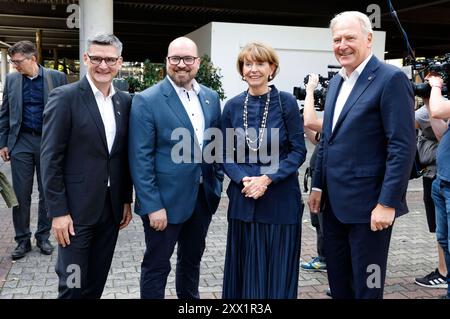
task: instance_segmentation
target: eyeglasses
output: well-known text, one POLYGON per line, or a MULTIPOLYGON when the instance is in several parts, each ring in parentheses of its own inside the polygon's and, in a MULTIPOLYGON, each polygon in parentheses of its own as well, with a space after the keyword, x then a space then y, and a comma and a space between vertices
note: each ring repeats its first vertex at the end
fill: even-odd
POLYGON ((18 60, 9 60, 10 65, 11 64, 18 65, 20 64, 27 59, 30 59, 26 57, 25 58, 18 60))
POLYGON ((184 64, 187 65, 192 65, 194 64, 196 59, 198 59, 198 57, 188 56, 181 57, 179 56, 171 56, 166 58, 168 59, 168 60, 171 65, 178 65, 183 59, 184 64))
POLYGON ((103 60, 108 66, 112 66, 116 64, 120 57, 108 57, 92 56, 88 54, 87 54, 92 64, 96 65, 100 65, 102 62, 103 60))

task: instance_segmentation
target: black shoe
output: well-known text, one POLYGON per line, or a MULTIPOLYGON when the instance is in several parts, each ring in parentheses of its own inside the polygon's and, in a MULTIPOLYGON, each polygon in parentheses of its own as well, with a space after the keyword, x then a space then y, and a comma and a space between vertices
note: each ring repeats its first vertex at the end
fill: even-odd
POLYGON ((415 278, 415 283, 423 287, 432 288, 442 288, 447 289, 447 281, 446 277, 441 275, 438 269, 436 269, 436 270, 427 275, 423 277, 415 278))
POLYGON ((54 247, 50 242, 49 240, 46 240, 42 241, 38 241, 36 242, 36 246, 40 248, 41 253, 47 255, 51 255, 53 251, 54 247))
POLYGON ((31 251, 31 241, 29 240, 22 240, 14 250, 12 253, 12 258, 13 260, 17 260, 23 258, 26 254, 27 252, 31 251))
POLYGON ((325 290, 327 296, 332 297, 332 296, 330 288, 327 288, 326 291, 325 290))

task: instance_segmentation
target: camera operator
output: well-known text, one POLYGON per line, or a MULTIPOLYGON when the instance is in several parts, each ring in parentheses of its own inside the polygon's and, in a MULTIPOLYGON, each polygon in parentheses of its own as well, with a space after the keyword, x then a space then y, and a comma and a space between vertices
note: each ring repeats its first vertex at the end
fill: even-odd
MULTIPOLYGON (((424 105, 415 111, 415 127, 420 130, 418 137, 417 147, 421 164, 424 168, 424 172, 422 177, 423 189, 423 198, 429 232, 436 233, 436 227, 435 208, 431 194, 432 184, 436 177, 436 152, 438 145, 438 140, 437 136, 442 137, 442 126, 446 131, 446 124, 444 121, 430 118, 429 113, 429 98, 423 97, 424 105)), ((415 283, 423 287, 430 288, 447 288, 447 279, 446 281, 447 269, 445 263, 443 248, 438 244, 438 265, 435 270, 423 277, 415 278, 415 283)))
MULTIPOLYGON (((310 159, 309 168, 309 176, 313 178, 315 163, 318 147, 317 147, 322 130, 323 119, 318 118, 315 108, 314 92, 318 85, 319 81, 319 76, 316 74, 309 74, 308 81, 305 86, 306 88, 306 96, 305 96, 303 113, 304 125, 306 135, 309 141, 316 146, 310 159)), ((305 270, 310 271, 326 271, 326 261, 323 249, 323 217, 322 213, 315 214, 310 212, 310 218, 312 226, 316 228, 317 242, 317 256, 312 258, 309 262, 301 262, 300 267, 305 270)), ((329 287, 326 292, 329 296, 329 287)))
MULTIPOLYGON (((432 185, 432 195, 436 210, 436 237, 444 252, 447 269, 450 269, 450 258, 449 247, 450 211, 446 204, 447 201, 450 200, 450 136, 448 126, 440 140, 437 152, 437 176, 432 185)), ((441 77, 437 75, 430 75, 428 79, 431 89, 429 105, 430 113, 432 118, 444 120, 450 118, 450 101, 443 99, 442 92, 443 81, 441 77)), ((450 299, 450 284, 447 287, 447 294, 443 298, 450 299)), ((450 278, 447 274, 447 284, 449 283, 450 278)))

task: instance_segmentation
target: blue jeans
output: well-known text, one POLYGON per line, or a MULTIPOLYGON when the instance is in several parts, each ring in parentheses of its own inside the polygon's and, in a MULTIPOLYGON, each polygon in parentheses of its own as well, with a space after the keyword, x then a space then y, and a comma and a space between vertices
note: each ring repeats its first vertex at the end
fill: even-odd
MULTIPOLYGON (((450 241, 450 182, 441 180, 438 176, 432 185, 432 197, 435 205, 436 213, 436 234, 437 240, 442 248, 444 252, 447 269, 450 269, 450 252, 449 254, 450 241)), ((447 278, 448 287, 447 296, 450 297, 450 276, 448 273, 447 278)))

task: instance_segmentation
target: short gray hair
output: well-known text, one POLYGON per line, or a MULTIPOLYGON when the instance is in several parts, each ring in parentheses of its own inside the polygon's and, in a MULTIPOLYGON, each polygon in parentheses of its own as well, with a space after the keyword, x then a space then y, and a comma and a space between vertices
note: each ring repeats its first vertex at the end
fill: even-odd
POLYGON ((8 55, 11 57, 15 54, 19 53, 28 58, 30 58, 34 55, 37 59, 38 57, 38 51, 35 45, 35 44, 30 41, 26 40, 24 40, 16 43, 12 46, 8 48, 8 55))
POLYGON ((365 34, 373 33, 373 31, 372 26, 370 20, 367 15, 358 11, 346 11, 338 14, 332 19, 330 23, 330 28, 332 32, 334 27, 338 22, 340 22, 344 20, 358 20, 360 23, 361 29, 364 35, 365 34))
POLYGON ((123 46, 122 42, 115 36, 116 35, 103 33, 99 33, 95 35, 88 38, 87 43, 87 49, 89 49, 91 45, 112 45, 117 49, 119 56, 121 56, 123 47, 123 46))

